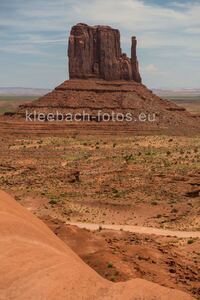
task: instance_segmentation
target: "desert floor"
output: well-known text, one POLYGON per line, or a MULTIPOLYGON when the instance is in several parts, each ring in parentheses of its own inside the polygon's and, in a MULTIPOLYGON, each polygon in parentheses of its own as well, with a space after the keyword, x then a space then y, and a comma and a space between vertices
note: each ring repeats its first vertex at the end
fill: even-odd
POLYGON ((199 238, 200 220, 199 216, 200 154, 200 137, 151 136, 147 137, 87 136, 46 137, 14 136, 10 135, 1 137, 0 170, 0 188, 10 193, 23 205, 46 222, 48 226, 94 269, 103 276, 113 281, 120 281, 138 277, 150 280, 168 287, 172 287, 187 291, 197 296, 200 289, 198 268, 200 264, 200 243, 199 238), (169 236, 149 233, 145 231, 140 233, 132 233, 121 230, 114 230, 102 229, 103 224, 136 226, 195 233, 191 237, 169 236), (99 229, 91 231, 68 225, 71 222, 78 222, 99 224, 99 229))

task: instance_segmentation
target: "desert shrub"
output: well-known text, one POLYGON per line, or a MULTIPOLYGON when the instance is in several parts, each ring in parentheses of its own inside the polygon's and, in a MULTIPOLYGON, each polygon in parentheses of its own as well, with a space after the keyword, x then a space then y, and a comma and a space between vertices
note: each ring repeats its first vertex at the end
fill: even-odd
POLYGON ((158 219, 162 217, 161 213, 160 215, 159 213, 156 217, 157 219, 158 217, 158 219))
POLYGON ((113 282, 115 282, 116 279, 114 275, 112 275, 110 280, 113 282))
POLYGON ((151 205, 155 206, 159 204, 158 203, 157 201, 153 201, 152 200, 151 205))
POLYGON ((194 240, 193 239, 189 239, 187 242, 187 244, 193 244, 194 242, 194 240))
POLYGON ((127 155, 124 155, 123 157, 126 162, 128 162, 134 160, 134 156, 131 154, 127 155))
POLYGON ((113 266, 112 262, 109 262, 107 266, 109 268, 113 268, 113 266))
POLYGON ((49 202, 49 204, 53 205, 57 204, 58 200, 56 199, 51 199, 49 202))

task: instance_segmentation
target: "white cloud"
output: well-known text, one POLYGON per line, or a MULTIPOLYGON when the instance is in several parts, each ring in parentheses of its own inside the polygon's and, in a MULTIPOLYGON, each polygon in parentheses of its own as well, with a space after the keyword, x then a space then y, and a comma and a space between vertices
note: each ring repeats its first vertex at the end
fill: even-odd
POLYGON ((62 36, 57 34, 56 37, 57 38, 48 38, 50 39, 45 38, 41 35, 37 34, 23 34, 18 36, 20 38, 20 42, 24 44, 55 44, 53 43, 60 44, 65 44, 66 46, 67 40, 67 36, 65 37, 62 36))
POLYGON ((166 71, 161 70, 154 64, 150 64, 145 66, 142 65, 140 69, 141 69, 141 71, 142 75, 148 77, 152 77, 156 78, 156 79, 160 77, 167 78, 168 74, 169 75, 167 71, 165 70, 166 71))
POLYGON ((196 3, 192 4, 188 4, 175 3, 174 7, 164 7, 147 4, 140 0, 92 0, 80 1, 58 0, 60 1, 51 2, 43 6, 34 4, 25 5, 21 8, 17 10, 15 19, 1 18, 0 24, 10 25, 12 24, 21 27, 26 23, 28 29, 31 28, 45 28, 50 30, 54 28, 56 31, 59 27, 63 31, 63 24, 69 23, 73 23, 77 21, 82 21, 94 23, 115 24, 128 30, 160 30, 162 29, 167 30, 175 28, 185 28, 200 25, 199 14, 200 16, 200 4, 196 3), (185 7, 185 10, 177 10, 178 6, 185 7))
POLYGON ((188 26, 200 24, 199 16, 200 4, 190 4, 186 10, 179 10, 171 8, 151 5, 138 0, 103 0, 101 1, 97 0, 92 1, 88 1, 80 2, 80 6, 74 5, 73 8, 76 14, 81 18, 82 16, 86 19, 95 22, 101 21, 107 23, 118 24, 123 27, 130 30, 160 30, 162 29, 167 30, 177 28, 177 27, 184 28, 188 26))
POLYGON ((190 28, 186 28, 185 31, 186 33, 193 34, 200 34, 200 27, 188 27, 190 28))
POLYGON ((190 48, 191 49, 199 49, 200 51, 200 39, 195 36, 191 35, 185 35, 180 32, 166 32, 159 31, 155 32, 142 32, 139 36, 139 47, 142 48, 153 48, 157 49, 161 47, 165 48, 166 46, 169 50, 171 48, 172 52, 174 47, 177 47, 186 49, 190 48))
POLYGON ((6 45, 0 46, 0 52, 2 52, 14 54, 27 54, 41 56, 41 55, 45 56, 48 54, 46 53, 41 51, 34 47, 27 45, 16 45, 10 44, 12 45, 6 45))
MULTIPOLYGON (((140 40, 140 47, 149 48, 163 46, 186 46, 189 44, 193 47, 193 40, 196 43, 194 35, 199 34, 200 22, 200 3, 188 4, 174 3, 174 7, 164 7, 147 4, 139 0, 96 0, 76 1, 72 2, 67 0, 59 0, 59 4, 51 2, 48 7, 44 6, 34 7, 31 9, 23 8, 18 11, 20 18, 19 20, 11 20, 16 27, 20 26, 20 30, 42 30, 62 32, 69 28, 72 24, 80 21, 92 24, 108 24, 120 28, 127 34, 132 35, 136 34, 140 40), (174 36, 175 31, 179 36, 174 36)), ((200 47, 200 41, 197 46, 200 47)))
POLYGON ((157 74, 158 72, 158 68, 153 64, 148 64, 150 65, 146 66, 144 70, 149 73, 152 74, 157 74))
MULTIPOLYGON (((54 31, 65 33, 69 29, 71 25, 77 22, 84 22, 92 24, 109 24, 122 29, 127 35, 136 34, 140 40, 140 47, 150 48, 159 46, 174 45, 182 46, 190 44, 191 46, 190 35, 195 40, 195 35, 199 35, 200 21, 200 3, 185 3, 175 2, 169 7, 148 4, 140 0, 88 0, 84 1, 80 0, 71 1, 67 0, 60 0, 58 1, 41 2, 43 5, 33 2, 28 4, 25 2, 23 6, 17 9, 15 18, 5 18, 1 17, 0 22, 0 26, 7 26, 15 31, 27 32, 54 31), (174 32, 178 33, 180 37, 174 37, 174 32)), ((55 38, 54 41, 63 42, 59 38, 55 38)), ((52 43, 50 38, 49 43, 52 43)))

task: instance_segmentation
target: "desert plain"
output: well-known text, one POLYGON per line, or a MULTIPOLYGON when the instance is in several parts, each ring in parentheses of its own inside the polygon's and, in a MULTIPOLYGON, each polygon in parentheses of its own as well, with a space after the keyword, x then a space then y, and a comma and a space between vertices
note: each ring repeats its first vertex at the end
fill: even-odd
POLYGON ((68 245, 88 264, 101 275, 111 281, 124 281, 134 278, 143 278, 153 282, 187 292, 198 298, 199 288, 200 243, 199 238, 200 220, 199 216, 200 148, 200 139, 197 135, 193 137, 177 136, 151 136, 81 135, 76 132, 67 136, 40 136, 27 134, 23 135, 1 134, 0 172, 0 188, 10 193, 22 205, 46 223, 56 235, 68 245), (140 228, 141 232, 130 232, 126 230, 126 225, 140 228), (149 231, 148 227, 163 230, 162 234, 149 231), (90 230, 89 224, 96 224, 97 228, 90 230), (110 225, 109 229, 104 229, 103 225, 110 225), (71 225, 78 222, 81 226, 71 225), (192 233, 184 236, 185 231, 192 233), (115 225, 121 226, 116 230, 115 225))

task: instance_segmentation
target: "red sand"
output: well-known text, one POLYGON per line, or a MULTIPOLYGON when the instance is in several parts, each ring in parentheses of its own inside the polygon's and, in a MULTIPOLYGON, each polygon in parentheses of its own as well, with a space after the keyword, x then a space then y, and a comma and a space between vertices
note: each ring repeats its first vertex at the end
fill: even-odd
POLYGON ((125 283, 113 283, 106 280, 101 277, 89 267, 68 247, 51 232, 44 224, 16 202, 6 193, 0 192, 0 300, 19 299, 48 299, 53 300, 68 299, 72 300, 83 299, 133 299, 153 299, 184 300, 195 299, 190 296, 182 292, 162 287, 145 280, 135 279, 125 283))

